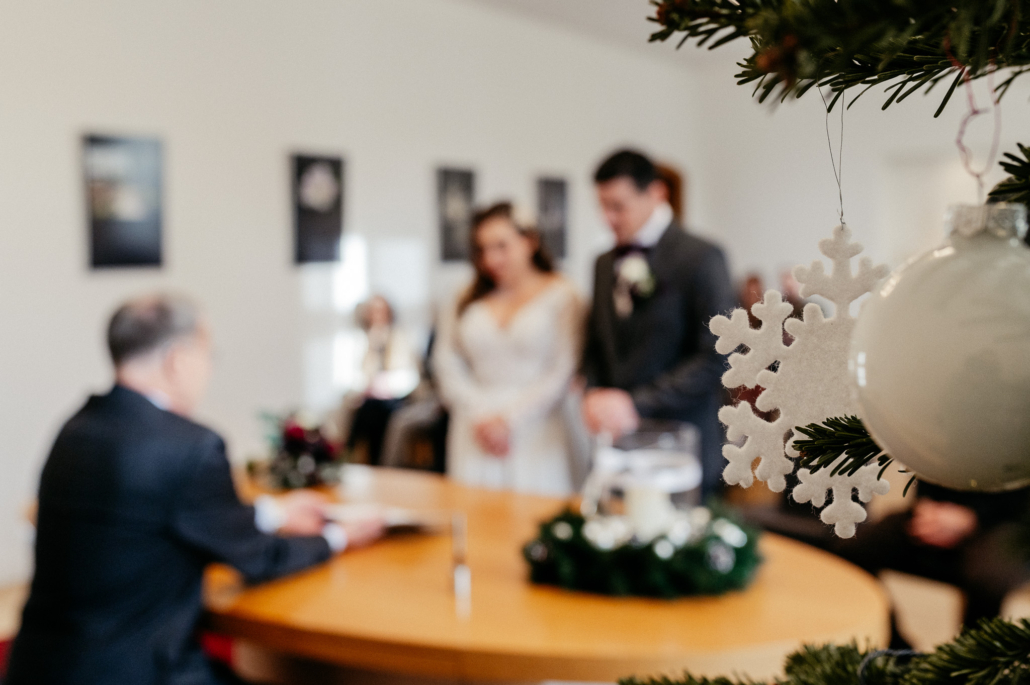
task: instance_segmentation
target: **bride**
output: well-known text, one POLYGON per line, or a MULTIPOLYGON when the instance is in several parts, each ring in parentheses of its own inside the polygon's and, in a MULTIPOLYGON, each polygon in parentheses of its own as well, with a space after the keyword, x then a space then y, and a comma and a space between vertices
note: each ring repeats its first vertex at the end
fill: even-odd
POLYGON ((475 279, 442 316, 439 339, 434 351, 434 363, 441 393, 451 413, 447 447, 448 476, 467 484, 545 494, 568 494, 572 487, 562 406, 578 362, 581 331, 581 304, 571 284, 556 273, 536 231, 515 221, 511 204, 504 201, 476 213, 471 232, 475 279))

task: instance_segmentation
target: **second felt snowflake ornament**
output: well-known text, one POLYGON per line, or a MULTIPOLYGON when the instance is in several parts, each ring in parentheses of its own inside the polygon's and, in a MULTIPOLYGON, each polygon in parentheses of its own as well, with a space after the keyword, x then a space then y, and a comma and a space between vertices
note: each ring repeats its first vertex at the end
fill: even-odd
MULTIPOLYGON (((793 446, 797 427, 856 413, 848 384, 848 349, 855 320, 850 311, 851 304, 872 289, 889 271, 884 265, 874 267, 868 257, 860 259, 857 273, 852 273, 851 260, 862 252, 862 245, 850 242, 851 232, 844 224, 834 229, 832 238, 819 241, 820 251, 833 263, 829 274, 821 261, 814 261, 810 267, 797 266, 794 271, 802 297, 821 296, 832 303, 835 311, 827 318, 815 303, 805 305, 802 319, 789 318, 793 310, 777 291, 769 290, 761 303, 752 306, 752 313, 761 323, 760 329, 751 328, 746 310, 736 309, 729 318, 717 315, 709 325, 717 337, 716 350, 725 355, 744 345, 747 349, 729 356, 730 369, 722 377, 726 388, 762 386, 764 390, 755 403, 761 412, 779 412, 772 421, 758 416, 747 402, 722 408, 718 418, 727 425, 729 441, 744 439, 743 444, 726 444, 722 451, 728 462, 723 475, 728 483, 749 487, 756 477, 778 493, 786 487, 785 476, 793 471, 794 459, 800 456, 793 446), (790 345, 784 344, 784 329, 794 339, 790 345)), ((886 494, 890 484, 878 478, 878 465, 870 463, 852 475, 802 469, 797 473, 801 482, 791 495, 797 502, 810 502, 817 507, 825 505, 828 491, 832 491, 832 503, 823 509, 820 519, 834 526, 838 537, 852 537, 856 524, 866 518, 865 508, 853 501, 853 491, 865 503, 875 494, 886 494)))

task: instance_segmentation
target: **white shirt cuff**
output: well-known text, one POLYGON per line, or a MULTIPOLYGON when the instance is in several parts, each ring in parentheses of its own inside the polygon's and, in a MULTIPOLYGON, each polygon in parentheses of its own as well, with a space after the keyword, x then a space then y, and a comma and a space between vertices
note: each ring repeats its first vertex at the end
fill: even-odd
POLYGON ((338 553, 344 551, 348 544, 348 537, 346 531, 340 524, 334 522, 330 522, 325 524, 322 530, 322 535, 326 540, 333 553, 338 553))
POLYGON ((261 495, 254 501, 255 519, 255 525, 260 532, 267 534, 273 534, 277 532, 281 526, 285 524, 286 520, 286 514, 275 498, 269 495, 261 495))

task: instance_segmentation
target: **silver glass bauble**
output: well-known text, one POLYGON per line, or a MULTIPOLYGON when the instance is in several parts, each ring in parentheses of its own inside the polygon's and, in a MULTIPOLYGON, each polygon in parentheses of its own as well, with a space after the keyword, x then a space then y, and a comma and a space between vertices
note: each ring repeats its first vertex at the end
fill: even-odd
POLYGON ((1030 250, 1020 239, 1027 229, 1026 206, 1019 204, 951 207, 946 221, 950 236, 943 245, 907 263, 887 278, 862 307, 852 338, 849 367, 860 416, 876 443, 923 480, 956 489, 993 491, 1015 488, 1030 483, 1030 250))

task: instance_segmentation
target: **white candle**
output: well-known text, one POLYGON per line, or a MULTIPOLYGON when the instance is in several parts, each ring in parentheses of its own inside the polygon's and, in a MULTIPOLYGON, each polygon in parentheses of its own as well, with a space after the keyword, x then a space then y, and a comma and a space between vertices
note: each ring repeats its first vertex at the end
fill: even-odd
POLYGON ((633 485, 627 488, 625 495, 626 512, 634 532, 637 538, 644 541, 649 541, 666 531, 671 521, 674 510, 669 494, 663 490, 650 485, 633 485))

